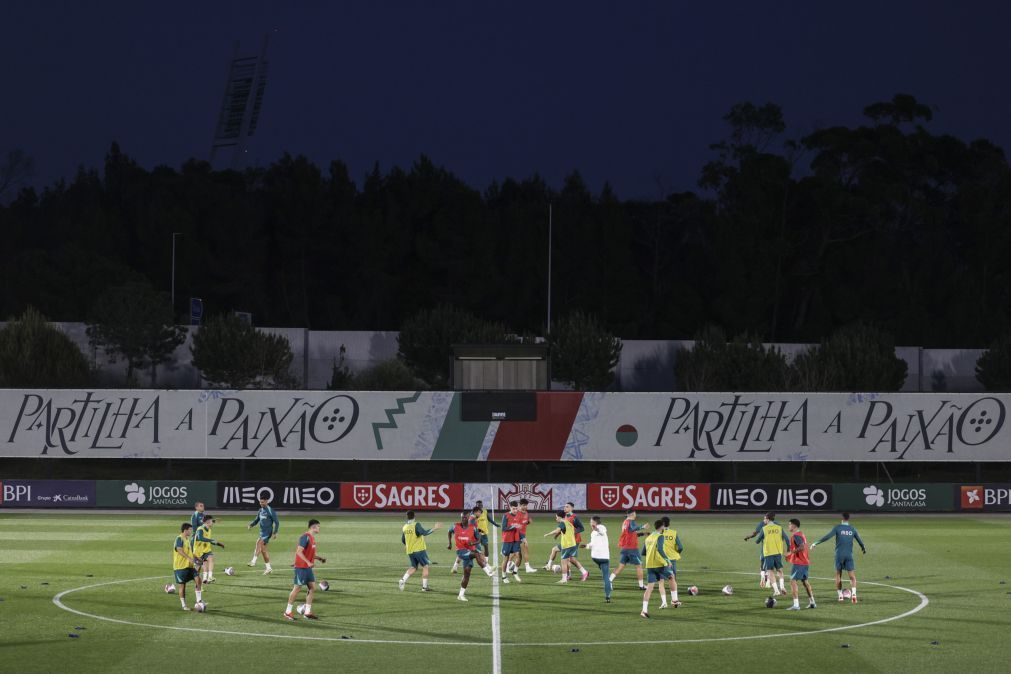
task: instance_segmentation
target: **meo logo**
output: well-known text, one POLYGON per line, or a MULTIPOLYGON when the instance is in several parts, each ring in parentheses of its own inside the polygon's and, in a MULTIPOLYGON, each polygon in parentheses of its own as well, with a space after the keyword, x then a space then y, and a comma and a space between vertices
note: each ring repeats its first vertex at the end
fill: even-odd
POLYGON ((984 509, 984 504, 983 494, 984 488, 980 485, 974 486, 961 486, 961 509, 984 509))
POLYGON ((354 500, 357 505, 364 507, 370 505, 373 500, 373 485, 355 485, 353 491, 354 500))

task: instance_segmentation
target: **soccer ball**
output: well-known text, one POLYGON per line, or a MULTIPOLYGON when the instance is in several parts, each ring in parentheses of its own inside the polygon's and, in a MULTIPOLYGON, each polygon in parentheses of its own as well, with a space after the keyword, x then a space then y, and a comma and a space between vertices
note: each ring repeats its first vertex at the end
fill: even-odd
POLYGON ((296 608, 296 612, 301 615, 304 615, 305 611, 305 604, 299 604, 296 608))
POLYGON ((175 593, 176 589, 175 585, 170 583, 171 584, 165 584, 164 587, 164 591, 168 594, 170 594, 175 593))
POLYGON ((561 570, 561 566, 557 564, 554 564, 551 569, 553 573, 559 573, 561 570))
POLYGON ((771 596, 766 599, 765 604, 766 608, 774 608, 777 604, 777 600, 772 596, 771 596))
POLYGON ((320 582, 319 580, 318 586, 321 591, 329 591, 330 587, 329 583, 325 580, 321 580, 320 582))
POLYGON ((699 589, 698 587, 693 585, 688 588, 688 593, 692 596, 697 596, 699 593, 699 589))
POLYGON ((851 590, 847 589, 846 589, 842 591, 842 595, 844 599, 850 599, 852 595, 851 590))
POLYGON ((194 604, 194 610, 198 612, 205 612, 206 608, 206 604, 204 602, 200 601, 194 604))
POLYGON ((722 593, 725 595, 733 595, 734 591, 734 590, 733 586, 729 585, 725 585, 722 589, 722 593))
POLYGON ((234 567, 225 567, 227 568, 223 571, 226 575, 231 576, 235 574, 235 572, 234 567))

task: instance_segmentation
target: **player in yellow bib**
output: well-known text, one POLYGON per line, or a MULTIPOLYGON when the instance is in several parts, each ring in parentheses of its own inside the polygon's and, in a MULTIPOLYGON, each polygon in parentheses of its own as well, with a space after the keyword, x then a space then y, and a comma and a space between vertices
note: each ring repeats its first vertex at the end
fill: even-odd
POLYGON ((192 541, 192 548, 194 556, 200 560, 202 569, 202 582, 207 583, 215 582, 213 576, 214 560, 212 546, 217 546, 224 549, 224 544, 212 538, 212 528, 216 521, 212 515, 205 514, 201 525, 196 528, 192 541))
POLYGON ((403 525, 401 541, 405 546, 405 551, 408 556, 411 567, 407 569, 405 573, 398 583, 399 589, 403 591, 408 580, 420 566, 422 570, 422 591, 426 592, 430 591, 428 586, 429 568, 430 563, 427 553, 426 537, 441 527, 441 523, 436 523, 430 530, 423 528, 420 523, 415 522, 415 511, 406 512, 407 522, 403 525))
POLYGON ((185 597, 186 591, 186 584, 192 580, 195 584, 196 602, 202 602, 202 592, 201 579, 198 572, 199 558, 194 556, 190 539, 192 528, 191 523, 182 523, 180 530, 180 535, 176 537, 173 546, 173 562, 174 580, 177 585, 180 600, 183 610, 190 610, 186 605, 185 597))
MULTIPOLYGON (((680 560, 684 547, 675 529, 670 528, 670 518, 665 515, 662 519, 664 524, 663 539, 664 537, 664 550, 667 556, 671 561, 671 569, 672 573, 669 579, 671 598, 671 606, 677 608, 682 605, 678 597, 677 571, 676 563, 680 560)), ((666 607, 662 603, 661 608, 666 607)), ((663 586, 661 582, 661 593, 663 586)))
POLYGON ((561 550, 561 566, 562 578, 557 584, 563 584, 569 581, 569 574, 570 564, 574 565, 581 570, 583 581, 588 576, 588 572, 576 558, 578 551, 578 543, 576 537, 576 526, 571 522, 566 520, 566 511, 557 511, 555 515, 557 527, 543 536, 545 537, 558 536, 559 540, 558 544, 561 550))
POLYGON ((661 597, 664 601, 661 607, 666 607, 664 581, 672 576, 671 559, 667 556, 665 548, 664 529, 663 519, 659 519, 654 522, 654 531, 646 537, 643 549, 643 553, 647 576, 647 584, 643 596, 643 604, 640 616, 649 619, 648 604, 654 585, 659 582, 661 597))
POLYGON ((774 521, 775 514, 769 512, 763 520, 763 525, 755 543, 762 545, 763 553, 763 569, 767 583, 772 586, 774 597, 785 593, 785 582, 783 574, 783 556, 789 547, 789 539, 786 532, 781 525, 774 521))

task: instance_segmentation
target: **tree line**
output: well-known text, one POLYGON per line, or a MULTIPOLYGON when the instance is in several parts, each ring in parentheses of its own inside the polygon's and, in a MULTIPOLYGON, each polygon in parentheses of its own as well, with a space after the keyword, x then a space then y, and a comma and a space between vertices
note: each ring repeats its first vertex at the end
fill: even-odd
POLYGON ((712 161, 701 167, 698 191, 659 195, 655 200, 621 200, 607 184, 595 194, 575 171, 557 191, 540 178, 506 179, 478 191, 423 155, 409 169, 375 167, 357 184, 339 160, 323 168, 300 156, 285 155, 268 167, 216 172, 204 161, 144 169, 113 143, 100 170, 83 167, 74 178, 37 190, 24 187, 0 207, 0 316, 18 316, 31 305, 53 320, 88 321, 106 290, 134 282, 164 293, 170 291, 172 233, 177 232, 175 321, 186 322, 186 297, 202 297, 209 312, 250 311, 257 324, 322 329, 398 329, 418 312, 445 303, 520 334, 546 334, 548 204, 554 206, 553 303, 556 311, 592 314, 610 332, 625 338, 684 338, 714 324, 730 335, 749 334, 771 342, 820 342, 840 326, 857 323, 876 325, 898 342, 928 346, 983 346, 1008 330, 1011 301, 1011 172, 1002 150, 984 139, 967 141, 929 130, 933 110, 908 95, 867 106, 863 124, 822 128, 799 138, 788 130, 778 105, 742 103, 728 111, 726 138, 714 140, 712 161))

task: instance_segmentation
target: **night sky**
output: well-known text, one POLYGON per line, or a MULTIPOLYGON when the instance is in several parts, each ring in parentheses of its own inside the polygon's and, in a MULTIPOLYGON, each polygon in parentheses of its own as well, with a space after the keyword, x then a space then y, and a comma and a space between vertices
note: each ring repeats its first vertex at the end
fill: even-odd
POLYGON ((738 100, 782 104, 792 136, 801 136, 819 125, 859 123, 863 106, 903 91, 936 108, 931 129, 969 139, 985 137, 1011 150, 1011 89, 1008 85, 1010 4, 994 2, 588 2, 247 2, 102 2, 9 2, 0 12, 0 63, 4 64, 0 102, 0 153, 19 146, 35 159, 35 185, 73 175, 79 165, 100 166, 111 140, 146 167, 208 157, 233 42, 240 39, 243 53, 255 53, 268 32, 270 71, 260 125, 249 153, 250 164, 268 164, 286 150, 323 163, 342 158, 358 182, 373 163, 407 166, 423 152, 473 186, 484 189, 492 180, 540 173, 556 188, 570 170, 579 169, 594 191, 609 180, 622 198, 654 198, 662 191, 694 189, 701 165, 713 155, 707 146, 724 135, 723 113, 738 100))

